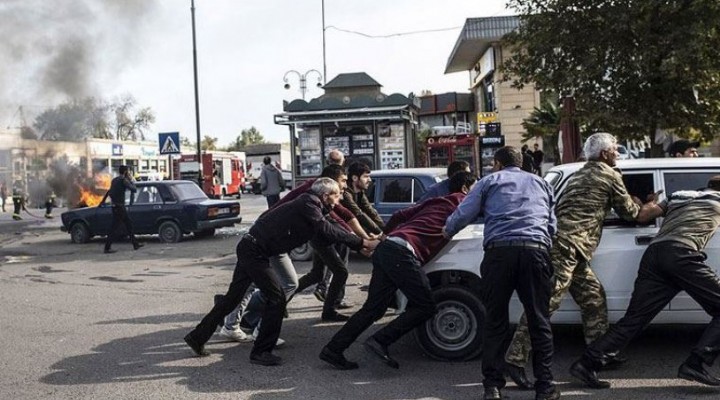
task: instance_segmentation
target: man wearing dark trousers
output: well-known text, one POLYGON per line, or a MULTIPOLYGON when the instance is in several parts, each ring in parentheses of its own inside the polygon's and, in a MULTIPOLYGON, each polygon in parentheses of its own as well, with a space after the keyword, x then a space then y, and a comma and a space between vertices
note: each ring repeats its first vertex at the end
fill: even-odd
POLYGON ((572 364, 570 371, 572 375, 591 388, 610 388, 609 382, 599 380, 596 373, 607 364, 612 355, 620 351, 649 324, 658 313, 681 291, 687 292, 713 318, 700 339, 678 371, 678 377, 712 386, 720 386, 720 380, 707 372, 702 364, 712 365, 720 353, 720 279, 713 269, 705 264, 706 256, 702 251, 720 224, 720 175, 710 179, 707 189, 700 191, 681 191, 673 193, 667 200, 655 206, 654 217, 665 215, 665 219, 658 233, 646 250, 641 260, 629 306, 624 316, 605 334, 589 345, 581 358, 572 364))
POLYGON ((497 400, 502 398, 501 390, 506 384, 504 373, 504 356, 510 331, 508 309, 513 290, 517 292, 526 314, 532 344, 534 373, 537 380, 535 387, 537 400, 559 399, 560 395, 555 387, 551 370, 553 351, 552 332, 549 317, 549 301, 552 290, 552 267, 548 250, 557 225, 553 211, 553 191, 549 184, 536 175, 522 172, 523 155, 519 149, 509 146, 499 149, 494 156, 494 172, 479 181, 447 221, 444 232, 451 237, 477 218, 480 213, 484 213, 484 257, 481 265, 482 287, 482 300, 486 309, 486 317, 484 329, 482 365, 484 393, 483 400, 497 400))
POLYGON ((107 254, 116 252, 110 248, 113 241, 123 234, 122 227, 124 225, 135 251, 144 245, 138 242, 133 233, 132 225, 125 205, 125 193, 128 189, 131 193, 130 202, 131 206, 133 202, 133 197, 137 190, 132 180, 131 175, 127 166, 121 165, 118 171, 120 175, 112 179, 110 188, 101 201, 99 206, 103 205, 108 196, 112 204, 112 213, 113 217, 110 232, 107 236, 104 251, 107 254))
POLYGON ((262 314, 262 322, 250 356, 251 363, 268 366, 281 365, 282 359, 271 353, 280 333, 286 300, 275 272, 269 264, 269 257, 287 252, 318 235, 334 242, 342 242, 355 249, 365 248, 371 251, 377 245, 377 241, 367 241, 337 228, 326 219, 326 214, 340 199, 340 189, 337 183, 329 178, 320 178, 311 186, 311 193, 305 193, 294 200, 265 212, 241 239, 236 248, 237 262, 231 283, 227 292, 195 328, 183 338, 198 357, 210 354, 203 348, 225 316, 238 306, 252 281, 263 292, 267 302, 262 314))
POLYGON ((460 172, 451 178, 451 186, 452 194, 431 199, 395 213, 386 226, 387 238, 378 245, 372 257, 373 269, 370 281, 367 300, 359 311, 351 317, 322 350, 320 354, 321 359, 340 369, 358 369, 357 363, 347 360, 342 353, 370 326, 383 316, 398 289, 408 298, 408 306, 405 312, 378 331, 365 341, 365 348, 392 368, 399 368, 399 363, 390 356, 388 347, 405 334, 435 315, 436 309, 428 279, 421 267, 434 257, 449 241, 441 232, 447 218, 455 209, 475 181, 474 176, 467 172, 460 172))

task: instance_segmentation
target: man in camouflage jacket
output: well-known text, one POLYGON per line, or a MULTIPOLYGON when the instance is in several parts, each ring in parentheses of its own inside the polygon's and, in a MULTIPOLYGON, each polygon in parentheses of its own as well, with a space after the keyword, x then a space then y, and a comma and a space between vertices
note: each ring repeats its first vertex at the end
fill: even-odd
MULTIPOLYGON (((591 269, 590 260, 601 238, 603 220, 611 208, 624 220, 645 223, 652 221, 651 202, 641 207, 628 193, 620 173, 613 169, 618 156, 616 139, 608 133, 596 133, 586 140, 583 151, 588 161, 569 181, 556 206, 557 229, 550 255, 554 270, 554 287, 549 306, 550 314, 558 309, 567 290, 581 309, 585 341, 589 344, 606 332, 609 328, 606 296, 602 285, 591 269)), ((519 387, 526 390, 532 389, 533 385, 526 377, 524 367, 528 360, 531 346, 525 314, 519 322, 506 356, 506 372, 519 387)))

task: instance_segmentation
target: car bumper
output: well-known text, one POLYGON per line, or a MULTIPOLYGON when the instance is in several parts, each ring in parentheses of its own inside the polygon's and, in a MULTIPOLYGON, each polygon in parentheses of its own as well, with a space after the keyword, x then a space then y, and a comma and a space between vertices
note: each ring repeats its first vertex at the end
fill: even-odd
POLYGON ((238 216, 238 217, 218 219, 214 220, 202 221, 197 221, 197 226, 198 230, 204 230, 225 227, 232 226, 238 223, 242 223, 242 217, 238 216))

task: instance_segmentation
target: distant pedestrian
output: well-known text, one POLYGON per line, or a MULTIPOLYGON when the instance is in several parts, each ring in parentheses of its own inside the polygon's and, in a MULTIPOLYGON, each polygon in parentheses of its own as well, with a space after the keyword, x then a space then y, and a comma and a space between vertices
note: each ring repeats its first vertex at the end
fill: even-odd
POLYGON ((107 236, 104 249, 104 253, 109 254, 117 251, 111 249, 112 242, 124 234, 122 227, 124 226, 126 230, 135 251, 144 245, 138 242, 133 232, 131 220, 129 218, 125 204, 125 193, 127 189, 131 192, 130 205, 132 205, 134 196, 137 190, 127 166, 121 165, 118 171, 120 175, 112 179, 110 188, 101 201, 99 206, 103 205, 109 196, 112 204, 112 222, 110 231, 107 236))
POLYGON ((46 198, 45 205, 46 209, 45 218, 50 219, 54 218, 53 217, 52 212, 54 207, 57 205, 55 204, 56 198, 55 191, 50 188, 48 191, 46 198))
POLYGON ((690 158, 699 156, 697 148, 699 147, 700 143, 697 141, 690 141, 685 139, 681 139, 672 143, 669 147, 667 151, 670 157, 677 158, 690 158))
POLYGON ((272 159, 267 155, 263 160, 263 165, 259 179, 261 187, 261 192, 266 198, 268 208, 272 208, 279 200, 280 198, 279 194, 285 189, 285 182, 281 172, 276 166, 272 164, 272 159))
POLYGON ((544 152, 540 149, 538 144, 536 142, 534 145, 534 150, 532 153, 533 160, 534 162, 534 166, 536 171, 539 176, 542 176, 542 165, 544 161, 544 152))
POLYGON ((7 186, 5 181, 0 182, 0 202, 2 206, 2 212, 5 212, 6 198, 8 193, 7 190, 7 186))
POLYGON ((20 179, 16 179, 13 184, 12 193, 12 198, 14 207, 14 211, 12 217, 15 220, 23 220, 20 214, 25 205, 26 197, 26 193, 24 187, 24 182, 20 179))
POLYGON ((527 145, 523 145, 521 149, 522 157, 522 165, 521 169, 526 172, 535 173, 535 170, 533 156, 527 145))
POLYGON ((345 160, 344 155, 341 151, 337 149, 333 149, 328 153, 327 160, 327 164, 330 165, 334 164, 338 165, 343 166, 345 160))

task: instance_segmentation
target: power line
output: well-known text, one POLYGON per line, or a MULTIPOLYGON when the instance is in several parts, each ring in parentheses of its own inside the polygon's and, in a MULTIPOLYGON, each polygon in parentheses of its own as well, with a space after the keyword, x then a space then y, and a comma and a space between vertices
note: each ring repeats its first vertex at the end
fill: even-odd
POLYGON ((463 27, 461 26, 457 26, 453 27, 423 30, 404 32, 390 34, 384 35, 372 35, 361 32, 344 29, 331 25, 325 27, 325 29, 333 29, 341 32, 358 35, 364 37, 373 39, 382 38, 389 38, 394 37, 411 35, 418 34, 439 32, 446 31, 455 30, 463 27))

